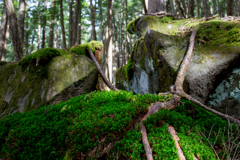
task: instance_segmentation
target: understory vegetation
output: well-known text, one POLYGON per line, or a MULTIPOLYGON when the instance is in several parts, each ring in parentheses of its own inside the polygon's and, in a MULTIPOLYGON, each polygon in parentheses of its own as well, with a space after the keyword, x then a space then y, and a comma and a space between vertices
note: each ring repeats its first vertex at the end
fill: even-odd
MULTIPOLYGON (((16 113, 0 120, 0 158, 23 159, 63 159, 68 150, 72 158, 85 158, 96 145, 103 139, 102 145, 113 143, 115 144, 106 159, 115 159, 118 157, 121 159, 145 159, 145 153, 142 142, 139 121, 148 111, 148 106, 158 101, 162 102, 171 99, 172 95, 163 96, 147 94, 139 95, 135 95, 131 92, 121 91, 100 91, 82 94, 58 105, 50 105, 24 113, 16 113)), ((149 142, 153 151, 153 155, 155 159, 178 159, 177 152, 173 139, 167 130, 167 124, 171 125, 175 128, 180 139, 179 143, 187 159, 193 159, 194 155, 201 160, 210 159, 216 159, 216 156, 201 132, 206 136, 211 131, 209 141, 214 142, 216 137, 216 133, 220 129, 219 135, 215 145, 219 148, 218 154, 221 156, 226 148, 221 144, 228 139, 226 132, 224 135, 224 127, 227 131, 228 122, 213 114, 193 104, 189 101, 182 99, 184 106, 180 105, 173 111, 163 109, 147 118, 144 122, 147 129, 149 142)), ((232 130, 236 129, 235 125, 232 130)))

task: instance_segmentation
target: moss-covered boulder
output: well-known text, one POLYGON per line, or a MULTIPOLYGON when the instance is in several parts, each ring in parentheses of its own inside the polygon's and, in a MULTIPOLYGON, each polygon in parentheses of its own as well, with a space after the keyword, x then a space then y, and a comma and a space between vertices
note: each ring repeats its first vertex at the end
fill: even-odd
MULTIPOLYGON (((66 101, 73 97, 80 95, 85 92, 96 90, 98 71, 95 65, 87 56, 78 54, 70 53, 65 50, 61 50, 50 48, 41 49, 30 55, 24 58, 18 63, 5 63, 0 66, 0 79, 1 83, 0 94, 0 115, 6 110, 5 114, 10 111, 10 107, 12 110, 17 110, 20 112, 25 112, 33 109, 38 108, 50 103, 56 104, 62 101, 66 101)), ((94 47, 94 52, 100 52, 103 48, 94 47)), ((77 48, 86 51, 87 47, 77 48)))
MULTIPOLYGON (((127 65, 119 68, 116 74, 116 86, 117 88, 135 92, 136 93, 156 93, 169 91, 169 86, 174 84, 177 74, 183 59, 187 51, 189 43, 190 30, 195 27, 198 27, 198 32, 196 37, 194 53, 185 78, 184 85, 184 90, 193 97, 206 104, 208 101, 210 94, 214 94, 214 91, 220 83, 231 75, 234 68, 240 68, 240 24, 235 21, 224 22, 219 20, 218 18, 208 21, 202 21, 199 19, 175 20, 167 18, 161 19, 155 16, 143 16, 129 23, 128 28, 128 32, 139 35, 139 38, 134 47, 127 65)), ((234 103, 228 103, 228 108, 236 108, 233 106, 237 106, 234 100, 234 103)), ((238 79, 235 85, 238 89, 240 88, 238 79)))

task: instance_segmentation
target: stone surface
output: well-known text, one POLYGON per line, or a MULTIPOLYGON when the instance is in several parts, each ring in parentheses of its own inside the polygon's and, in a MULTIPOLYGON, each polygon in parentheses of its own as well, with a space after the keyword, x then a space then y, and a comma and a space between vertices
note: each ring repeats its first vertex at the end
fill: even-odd
POLYGON ((18 110, 20 112, 25 112, 52 103, 56 104, 62 101, 66 101, 73 97, 80 95, 85 92, 96 90, 97 79, 99 74, 95 65, 87 56, 83 55, 70 54, 66 54, 66 55, 54 57, 48 62, 44 65, 40 66, 31 65, 31 66, 27 68, 23 68, 16 63, 11 63, 0 66, 0 79, 1 83, 0 94, 0 114, 6 109, 10 108, 14 105, 14 110, 18 110))
MULTIPOLYGON (((169 86, 175 84, 176 77, 182 61, 187 51, 189 43, 189 36, 184 36, 170 35, 151 25, 153 25, 152 21, 148 20, 144 22, 142 17, 137 19, 137 21, 134 25, 130 25, 130 30, 141 38, 136 43, 132 52, 128 65, 119 68, 116 74, 116 88, 136 93, 148 93, 157 94, 157 93, 169 91, 169 86), (128 66, 130 63, 135 64, 129 70, 128 66)), ((236 112, 239 117, 240 115, 238 109, 240 105, 239 100, 239 92, 240 88, 238 79, 233 81, 237 83, 229 83, 231 91, 226 92, 226 86, 224 91, 220 84, 225 79, 228 77, 236 77, 236 70, 232 70, 240 67, 240 48, 233 45, 229 47, 222 47, 218 45, 204 45, 197 40, 196 39, 194 54, 186 74, 184 84, 184 91, 204 104, 215 104, 215 109, 224 112, 219 105, 221 100, 221 106, 227 106, 229 108, 236 106, 231 111, 231 113, 236 112), (214 90, 217 94, 221 93, 229 97, 220 96, 214 96, 214 90), (211 101, 208 103, 210 94, 212 97, 211 101), (219 84, 221 89, 217 89, 219 84)))

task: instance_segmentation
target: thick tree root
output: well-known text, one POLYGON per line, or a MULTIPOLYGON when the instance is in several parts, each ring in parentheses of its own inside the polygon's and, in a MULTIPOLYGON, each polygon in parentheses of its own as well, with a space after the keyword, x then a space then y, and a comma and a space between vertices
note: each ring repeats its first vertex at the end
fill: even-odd
POLYGON ((169 134, 171 134, 175 142, 175 147, 176 147, 179 159, 180 160, 185 160, 185 157, 181 148, 178 142, 180 140, 178 136, 177 135, 176 131, 175 131, 174 127, 173 127, 169 125, 168 125, 167 129, 168 129, 169 134))
POLYGON ((99 72, 103 80, 109 88, 113 90, 114 91, 118 90, 107 80, 107 79, 103 73, 100 66, 95 57, 91 49, 88 50, 91 57, 93 61, 96 65, 99 72))

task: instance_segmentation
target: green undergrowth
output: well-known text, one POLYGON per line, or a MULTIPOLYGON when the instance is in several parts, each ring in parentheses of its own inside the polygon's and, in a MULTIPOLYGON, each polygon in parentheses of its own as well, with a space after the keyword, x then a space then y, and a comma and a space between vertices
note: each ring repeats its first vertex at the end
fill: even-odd
POLYGON ((163 97, 148 94, 140 95, 136 95, 122 91, 113 92, 112 90, 108 92, 98 92, 82 94, 81 96, 75 97, 66 102, 55 105, 43 107, 39 109, 24 113, 16 113, 0 120, 0 158, 23 159, 63 159, 64 156, 67 150, 70 149, 70 154, 73 158, 77 158, 81 157, 81 153, 88 154, 92 148, 98 144, 99 139, 106 137, 105 143, 113 141, 117 138, 121 138, 132 126, 134 121, 138 116, 146 113, 150 104, 158 101, 162 102, 171 98, 171 96, 163 97))
MULTIPOLYGON (((110 143, 114 144, 113 148, 105 159, 137 159, 145 159, 145 153, 140 130, 139 118, 146 114, 148 110, 148 106, 158 101, 162 102, 171 99, 172 95, 164 96, 145 94, 141 95, 119 90, 120 91, 107 91, 86 93, 56 105, 51 105, 37 109, 24 113, 16 113, 0 120, 0 158, 23 159, 40 159, 62 159, 67 154, 74 159, 84 158, 84 155, 88 155, 93 148, 98 145, 106 146, 110 143)), ((167 129, 168 124, 174 127, 180 139, 179 143, 187 160, 192 160, 194 155, 200 160, 215 160, 216 157, 205 138, 200 134, 201 132, 208 137, 209 133, 212 127, 212 133, 209 140, 212 144, 215 141, 216 135, 220 127, 219 137, 216 141, 216 146, 220 147, 219 157, 225 149, 222 146, 222 138, 227 141, 227 133, 223 134, 224 128, 227 130, 228 122, 217 116, 199 107, 184 99, 183 98, 184 106, 177 106, 175 110, 171 110, 163 109, 147 118, 144 122, 146 126, 148 137, 153 153, 154 159, 168 160, 171 159, 178 159, 177 152, 172 138, 167 129)), ((97 155, 101 150, 96 150, 97 155)), ((234 131, 237 126, 233 126, 234 131)), ((237 139, 236 143, 240 142, 237 139)), ((94 157, 89 158, 94 160, 94 157)))

